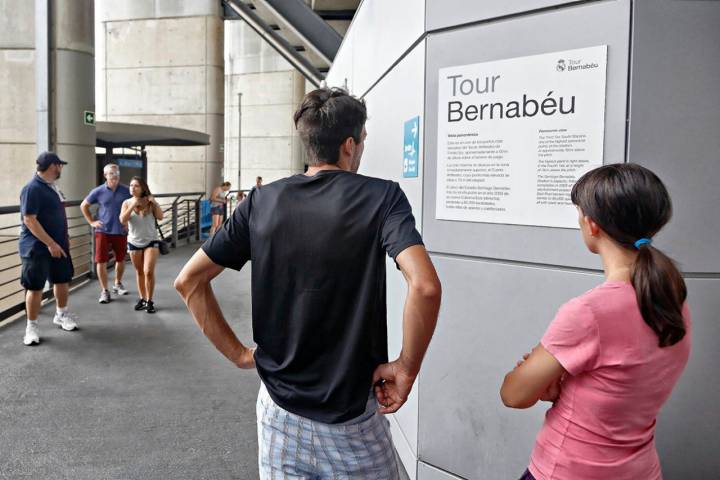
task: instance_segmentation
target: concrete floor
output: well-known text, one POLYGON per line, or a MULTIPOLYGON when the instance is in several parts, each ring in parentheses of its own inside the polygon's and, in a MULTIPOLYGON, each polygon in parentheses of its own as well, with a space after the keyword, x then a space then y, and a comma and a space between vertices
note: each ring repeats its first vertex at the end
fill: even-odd
MULTIPOLYGON (((64 332, 50 324, 54 303, 44 307, 40 317, 42 343, 38 347, 23 346, 24 318, 0 330, 0 478, 5 479, 257 479, 257 447, 254 406, 259 382, 256 372, 238 370, 221 356, 199 331, 171 284, 181 267, 195 249, 196 245, 180 248, 158 262, 157 313, 153 315, 132 310, 137 297, 132 267, 128 267, 125 284, 132 292, 106 305, 97 304, 98 291, 96 282, 71 293, 70 310, 78 315, 79 332, 64 332)), ((215 292, 235 331, 243 341, 251 341, 250 322, 249 268, 240 273, 228 270, 215 281, 215 292)))

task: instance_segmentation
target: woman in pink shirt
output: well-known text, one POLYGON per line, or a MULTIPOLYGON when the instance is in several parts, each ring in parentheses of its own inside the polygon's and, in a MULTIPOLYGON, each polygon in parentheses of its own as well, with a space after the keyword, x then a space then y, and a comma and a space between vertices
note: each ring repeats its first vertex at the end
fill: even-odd
POLYGON ((652 245, 652 237, 670 220, 672 209, 669 194, 660 179, 648 169, 635 164, 605 165, 587 173, 572 188, 571 199, 578 209, 581 232, 587 249, 601 256, 606 282, 563 305, 537 346, 506 376, 500 392, 504 404, 513 408, 528 408, 540 400, 553 401, 537 438, 528 469, 520 480, 655 480, 663 478, 654 439, 657 414, 671 393, 687 363, 690 350, 690 314, 686 304, 685 282, 673 261, 652 245))

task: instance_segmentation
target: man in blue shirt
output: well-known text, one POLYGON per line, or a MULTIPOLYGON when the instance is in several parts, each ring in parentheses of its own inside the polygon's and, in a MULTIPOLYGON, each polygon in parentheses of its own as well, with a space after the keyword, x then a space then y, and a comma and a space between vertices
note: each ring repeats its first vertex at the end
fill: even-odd
POLYGON ((108 289, 107 266, 109 259, 109 250, 113 249, 115 260, 115 278, 113 292, 118 295, 124 295, 128 293, 122 283, 125 264, 124 264, 127 247, 127 229, 121 224, 119 219, 122 203, 131 197, 128 187, 120 183, 120 176, 119 167, 114 164, 107 164, 103 170, 106 182, 91 191, 81 204, 81 210, 86 220, 95 229, 95 257, 96 269, 101 289, 99 303, 104 304, 110 302, 110 293, 108 289), (93 219, 90 207, 94 204, 99 204, 97 219, 93 219))
POLYGON ((70 246, 64 202, 64 197, 54 182, 60 178, 63 167, 68 163, 63 161, 53 152, 44 152, 37 157, 37 174, 23 188, 20 195, 22 228, 19 240, 19 251, 22 261, 21 284, 26 290, 26 303, 27 321, 26 332, 23 340, 25 345, 39 344, 40 340, 37 318, 40 310, 44 286, 48 280, 52 283, 57 309, 53 322, 64 330, 73 332, 78 326, 68 313, 67 305, 69 290, 69 283, 73 277, 74 271, 70 253, 70 246))

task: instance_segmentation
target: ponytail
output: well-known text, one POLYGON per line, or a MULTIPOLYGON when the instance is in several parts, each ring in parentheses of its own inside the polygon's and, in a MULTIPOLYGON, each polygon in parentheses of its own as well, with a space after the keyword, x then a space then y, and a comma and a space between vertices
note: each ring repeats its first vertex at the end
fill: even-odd
POLYGON ((672 346, 682 340, 687 332, 682 312, 687 295, 686 285, 682 276, 672 259, 650 245, 650 240, 672 217, 672 205, 668 191, 660 179, 651 171, 637 164, 627 163, 606 165, 587 172, 574 185, 571 192, 572 203, 578 206, 583 213, 593 219, 612 239, 625 248, 638 251, 631 273, 631 282, 635 290, 639 308, 644 321, 658 336, 660 347, 672 346))
POLYGON ((640 247, 636 258, 631 277, 631 281, 636 293, 638 304, 644 321, 658 335, 660 347, 672 346, 682 340, 686 333, 686 329, 682 311, 687 295, 687 289, 683 278, 672 259, 659 250, 649 245, 640 247))

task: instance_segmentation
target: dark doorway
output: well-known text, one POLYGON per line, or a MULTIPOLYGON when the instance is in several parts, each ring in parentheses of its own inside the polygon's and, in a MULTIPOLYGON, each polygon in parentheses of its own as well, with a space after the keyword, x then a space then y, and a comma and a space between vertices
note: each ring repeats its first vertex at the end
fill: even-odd
POLYGON ((135 154, 113 154, 109 159, 107 154, 96 154, 96 163, 97 181, 98 185, 105 182, 103 171, 104 166, 110 163, 114 163, 118 165, 120 169, 120 180, 122 184, 128 185, 133 176, 139 176, 145 180, 147 176, 147 160, 145 151, 144 150, 135 154))

